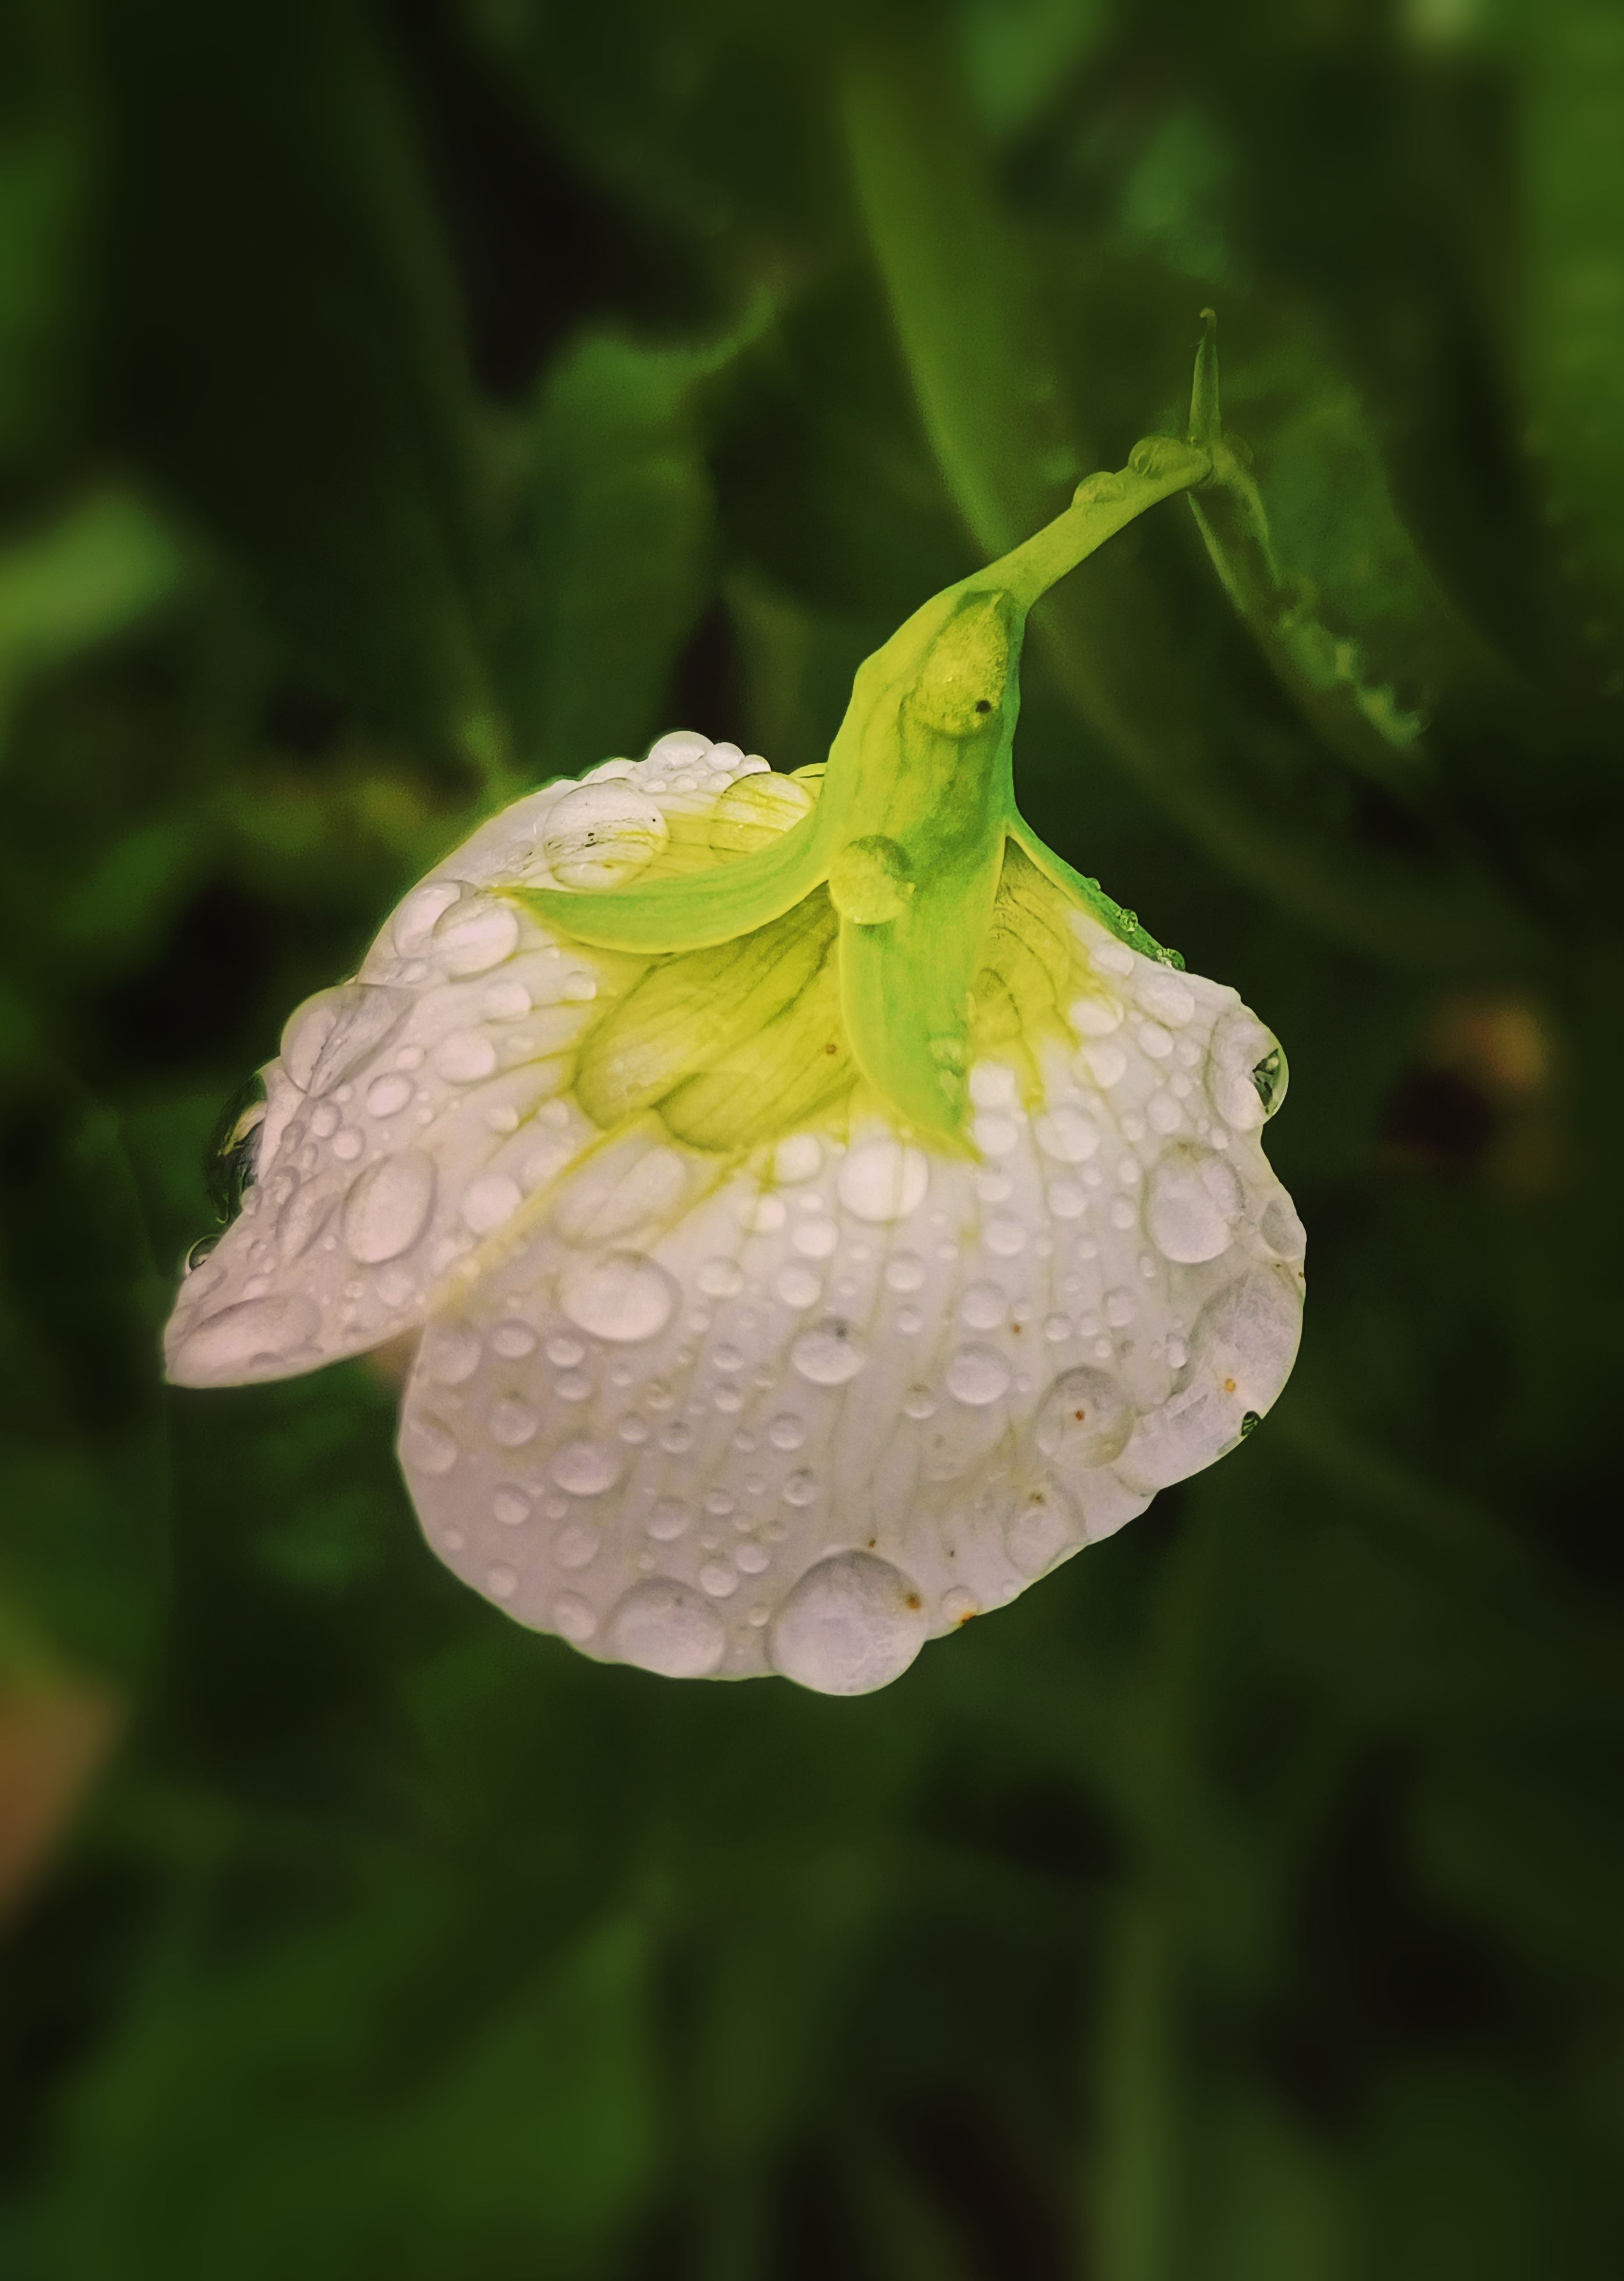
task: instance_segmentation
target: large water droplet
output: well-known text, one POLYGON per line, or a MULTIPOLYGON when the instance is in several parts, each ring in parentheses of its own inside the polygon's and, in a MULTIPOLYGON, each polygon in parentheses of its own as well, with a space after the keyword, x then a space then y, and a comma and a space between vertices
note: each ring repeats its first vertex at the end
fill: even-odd
POLYGON ((550 1466, 553 1480, 568 1493, 584 1497, 597 1496, 613 1487, 620 1473, 620 1457, 612 1445, 580 1438, 563 1443, 554 1454, 550 1466))
POLYGON ((352 1257, 361 1264, 378 1264, 398 1256, 417 1241, 429 1221, 435 1195, 436 1173, 432 1160, 421 1151, 410 1150, 382 1158, 360 1177, 345 1201, 343 1218, 344 1240, 352 1257))
POLYGON ((688 1678, 708 1676, 716 1670, 722 1660, 727 1639, 723 1620, 714 1606, 689 1587, 672 1580, 653 1579, 632 1587, 617 1604, 609 1619, 607 1635, 611 1649, 624 1661, 663 1676, 688 1678))
POLYGON ((1071 1500, 1055 1481, 1045 1478, 1027 1484, 1014 1492, 1003 1525, 1004 1545, 1013 1564, 1025 1576, 1035 1579, 1084 1541, 1083 1524, 1071 1500))
POLYGON ((653 1336, 665 1328, 674 1311, 678 1294, 675 1281, 650 1258, 633 1252, 613 1252, 567 1269, 560 1286, 560 1305, 574 1324, 592 1335, 619 1343, 633 1343, 653 1336))
POLYGON ((517 915, 507 903, 477 896, 448 909, 433 929, 433 949, 442 968, 452 978, 467 978, 483 973, 510 957, 518 947, 520 930, 517 915))
POLYGON ((1061 1374, 1051 1386, 1038 1412, 1035 1440, 1041 1453, 1065 1473, 1086 1471, 1111 1464, 1125 1447, 1134 1424, 1135 1411, 1118 1381, 1105 1372, 1079 1366, 1061 1374))
POLYGON ((169 1362, 167 1374, 174 1383, 184 1385, 218 1384, 256 1374, 305 1351, 313 1342, 321 1327, 321 1311, 314 1300, 302 1294, 242 1301, 205 1319, 183 1339, 169 1362))
POLYGON ((875 1690, 899 1677, 916 1658, 929 1629, 922 1596, 910 1579, 891 1563, 865 1551, 847 1551, 827 1557, 807 1572, 780 1605, 769 1630, 769 1656, 776 1670, 808 1689, 848 1697, 875 1690))
POLYGON ((482 1358, 483 1348, 480 1334, 466 1323, 452 1323, 433 1326, 426 1335, 421 1351, 421 1366, 428 1376, 439 1384, 449 1387, 463 1384, 473 1376, 482 1358))
POLYGON ((228 1099, 218 1117, 205 1151, 204 1164, 205 1181, 211 1202, 221 1221, 229 1222, 240 1214, 244 1195, 255 1180, 267 1110, 266 1091, 262 1076, 257 1072, 228 1099))
POLYGON ((816 799, 815 789, 786 775, 757 773, 738 779, 720 797, 713 812, 709 844, 715 853, 731 857, 755 853, 780 837, 810 813, 816 799))
POLYGON ((1272 1199, 1262 1214, 1259 1229, 1263 1241, 1280 1256, 1292 1260, 1302 1259, 1306 1249, 1306 1233, 1301 1220, 1287 1198, 1282 1194, 1272 1199))
POLYGON ((1094 1155, 1101 1142, 1098 1129, 1089 1118, 1075 1107, 1062 1103, 1034 1120, 1034 1135, 1042 1152, 1057 1161, 1073 1164, 1083 1163, 1094 1155))
POLYGON ((1237 1443, 1247 1412, 1266 1413, 1290 1371, 1301 1330, 1301 1295, 1290 1270, 1276 1268, 1254 1270, 1226 1287, 1203 1307, 1190 1334, 1188 1357, 1179 1383, 1166 1403, 1141 1418, 1118 1460, 1118 1473, 1131 1486, 1148 1489, 1165 1487, 1202 1469, 1237 1443))
POLYGON ((1277 1110, 1285 1097, 1287 1084, 1286 1059, 1276 1040, 1247 1008, 1236 1006, 1225 1014, 1214 1029, 1209 1056, 1208 1090, 1219 1115, 1238 1130, 1252 1130, 1277 1110))
POLYGON ((1013 1372, 1005 1357, 992 1347, 969 1343, 955 1351, 947 1366, 946 1381, 949 1391, 961 1403, 978 1408, 999 1400, 1008 1390, 1013 1372))
POLYGON ((841 1163, 836 1181, 839 1200, 856 1218, 873 1224, 891 1223, 909 1216, 924 1201, 929 1187, 929 1165, 923 1152, 888 1136, 867 1141, 852 1149, 841 1163))
POLYGON ((803 1420, 796 1414, 785 1412, 774 1417, 768 1428, 768 1439, 773 1448, 784 1452, 791 1452, 801 1447, 806 1440, 806 1429, 803 1420))
POLYGON ((581 786, 557 803, 549 815, 543 840, 543 853, 554 878, 562 887, 592 891, 619 886, 646 868, 668 841, 668 828, 662 810, 634 785, 624 780, 610 780, 581 786))
POLYGON ((375 1055, 402 1022, 413 1001, 405 991, 352 983, 319 994, 297 1009, 284 1027, 281 1043, 282 1066, 293 1083, 313 1100, 329 1093, 375 1055))
POLYGON ((507 1396, 492 1404, 489 1418, 489 1430, 491 1437, 499 1446, 511 1449, 524 1446, 535 1437, 540 1424, 539 1415, 530 1405, 515 1396, 507 1396))
POLYGON ((430 1058, 435 1071, 450 1084, 476 1083, 494 1074, 499 1063, 495 1043, 482 1031, 468 1030, 450 1033, 435 1047, 430 1058))
POLYGON ((1146 1190, 1143 1209, 1145 1228, 1152 1242, 1166 1259, 1179 1264, 1199 1264, 1215 1258, 1228 1248, 1244 1208, 1244 1195, 1239 1174, 1225 1157, 1191 1144, 1178 1144, 1167 1148, 1154 1165, 1146 1190))
POLYGON ((402 1429, 400 1447, 402 1459, 408 1467, 432 1476, 441 1476, 452 1471, 457 1461, 460 1449, 454 1435, 444 1425, 427 1418, 409 1418, 402 1429))
POLYGON ((851 1323, 831 1316, 797 1338, 790 1350, 793 1365, 804 1380, 821 1387, 831 1388, 847 1383, 858 1374, 866 1361, 866 1352, 851 1323))
POLYGON ((305 1183, 297 1187, 276 1218, 276 1244, 283 1263, 290 1264, 305 1255, 326 1226, 339 1200, 332 1189, 323 1190, 305 1183))
POLYGON ((402 1075, 391 1073, 378 1078, 370 1084, 366 1095, 366 1106, 370 1115, 381 1119, 395 1115, 410 1102, 414 1089, 411 1079, 402 1075))

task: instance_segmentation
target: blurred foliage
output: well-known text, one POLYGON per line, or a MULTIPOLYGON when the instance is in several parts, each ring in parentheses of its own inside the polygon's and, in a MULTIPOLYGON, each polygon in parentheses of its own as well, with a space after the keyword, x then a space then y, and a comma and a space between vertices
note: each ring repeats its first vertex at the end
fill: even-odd
POLYGON ((1618 1373, 1624 652, 1624 20, 1609 0, 377 0, 222 10, 199 0, 9 0, 0 20, 0 1863, 12 1908, 0 2007, 0 2271, 29 2281, 816 2276, 889 2281, 1589 2281, 1624 2263, 1624 1561, 1607 1505, 1618 1373), (497 801, 687 722, 793 767, 821 757, 865 650, 1179 408, 1205 304, 1220 309, 1227 421, 1251 448, 1241 493, 1137 525, 1046 604, 1021 731, 1021 797, 1040 831, 1280 1031, 1294 1081, 1271 1148, 1311 1229, 1312 1293, 1299 1372, 1265 1431, 1125 1533, 866 1701, 664 1683, 520 1631, 457 1585, 421 1545, 391 1457, 392 1388, 366 1365, 235 1395, 165 1394, 155 1345, 177 1258, 205 1219, 197 1160, 219 1105, 302 994, 347 972, 391 899, 497 801))

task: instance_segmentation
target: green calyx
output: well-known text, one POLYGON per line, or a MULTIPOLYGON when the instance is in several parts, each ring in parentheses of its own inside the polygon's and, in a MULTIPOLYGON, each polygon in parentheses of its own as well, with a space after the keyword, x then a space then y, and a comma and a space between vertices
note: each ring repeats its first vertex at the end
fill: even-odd
MULTIPOLYGON (((967 1077, 977 1040, 999 1016, 999 963, 988 972, 988 951, 1018 939, 994 914, 1011 901, 1005 862, 1012 843, 1025 860, 1022 876, 1085 908, 1137 950, 1177 963, 1126 913, 1049 851, 1017 814, 1011 762, 1026 615, 1043 592, 1146 508, 1208 480, 1212 466, 1209 436, 1200 443, 1152 437, 1135 447, 1125 469, 1085 479, 1066 512, 1009 553, 929 600, 860 669, 813 808, 785 830, 763 777, 741 802, 737 855, 702 874, 590 893, 515 887, 514 897, 582 944, 657 960, 584 1062, 579 1086, 587 1113, 607 1125, 655 1103, 677 1135, 708 1148, 754 1146, 860 1074, 895 1117, 938 1146, 961 1150, 967 1077)), ((1004 990, 1019 1024, 1030 987, 1004 990)), ((1194 432, 1202 435, 1202 367, 1198 368, 1194 432)))

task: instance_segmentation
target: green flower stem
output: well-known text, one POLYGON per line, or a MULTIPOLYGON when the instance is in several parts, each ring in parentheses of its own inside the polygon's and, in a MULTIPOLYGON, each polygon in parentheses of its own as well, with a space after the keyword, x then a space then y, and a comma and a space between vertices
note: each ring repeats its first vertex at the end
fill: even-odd
MULTIPOLYGON (((1058 382, 1042 348, 1016 246, 1003 228, 974 127, 938 63, 923 52, 873 50, 852 60, 845 78, 844 114, 855 185, 928 434, 950 490, 976 538, 992 553, 1007 548, 1012 527, 1077 454, 1063 421, 1058 382)), ((1245 789, 1247 757, 1230 727, 1193 708, 1175 664, 1179 645, 1152 582, 1133 564, 1113 564, 1110 584, 1094 579, 1048 599, 1038 617, 1059 683, 1111 754, 1214 859, 1303 924, 1380 960, 1448 970, 1526 971, 1542 957, 1539 934, 1465 855, 1444 847, 1429 862, 1370 847, 1282 816, 1272 788, 1245 789)))

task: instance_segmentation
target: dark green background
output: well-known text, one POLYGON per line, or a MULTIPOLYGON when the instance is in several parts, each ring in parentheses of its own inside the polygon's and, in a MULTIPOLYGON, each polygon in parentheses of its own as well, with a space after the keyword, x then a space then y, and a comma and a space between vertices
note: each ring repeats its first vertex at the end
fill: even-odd
POLYGON ((0 1690, 12 1704, 115 1690, 123 1740, 9 1927, 0 2008, 1 2272, 19 2281, 532 2280, 1590 2281, 1623 2266, 1624 1566, 1619 1539, 1624 576, 1624 13, 1604 0, 971 0, 952 8, 785 0, 10 1, 0 19, 0 1690), (180 1253, 208 1223, 197 1160, 220 1102, 429 862, 517 790, 690 723, 794 768, 821 755, 865 650, 1179 408, 1203 304, 1219 308, 1227 418, 1252 449, 1273 553, 1230 532, 1234 609, 1182 502, 1132 530, 1045 605, 1017 760, 1039 830, 1279 1031, 1294 1077, 1270 1148, 1311 1231, 1307 1339, 1286 1397, 1246 1448, 871 1699, 662 1682, 522 1632, 457 1585, 422 1547, 391 1456, 393 1394, 361 1365, 241 1393, 165 1393, 156 1349, 180 1253))

